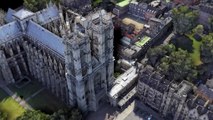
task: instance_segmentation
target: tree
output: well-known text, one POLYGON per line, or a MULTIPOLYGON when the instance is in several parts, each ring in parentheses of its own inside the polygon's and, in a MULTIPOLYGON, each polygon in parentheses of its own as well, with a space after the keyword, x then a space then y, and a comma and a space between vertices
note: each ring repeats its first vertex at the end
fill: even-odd
POLYGON ((32 110, 34 111, 29 111, 23 112, 25 113, 21 116, 16 119, 18 120, 50 120, 50 116, 43 113, 39 111, 36 111, 32 110))
POLYGON ((92 6, 96 6, 102 2, 102 0, 92 0, 92 6))
POLYGON ((5 11, 1 9, 0 10, 0 26, 4 24, 5 11))
POLYGON ((64 110, 60 110, 56 112, 52 115, 51 116, 51 120, 82 120, 82 115, 79 111, 78 109, 73 109, 67 110, 69 109, 62 109, 64 110))
POLYGON ((209 63, 213 63, 213 33, 208 34, 210 35, 205 35, 203 38, 201 46, 201 58, 202 62, 206 64, 209 63))
POLYGON ((209 19, 210 31, 213 32, 213 17, 210 17, 209 19))
POLYGON ((175 51, 175 46, 171 44, 167 45, 161 45, 157 47, 151 48, 148 50, 147 54, 148 60, 149 58, 149 63, 153 66, 155 66, 159 64, 161 58, 165 56, 165 55, 169 55, 171 52, 175 51))
POLYGON ((28 9, 34 12, 41 10, 41 9, 45 8, 46 4, 48 4, 50 1, 57 4, 61 1, 59 0, 24 0, 24 6, 28 9))
POLYGON ((191 10, 186 6, 179 6, 181 7, 174 8, 172 11, 172 15, 174 28, 177 33, 183 34, 191 31, 197 24, 198 15, 198 11, 192 10, 191 10))
POLYGON ((0 120, 7 120, 7 114, 3 112, 0 111, 0 120))
POLYGON ((204 30, 204 29, 203 25, 197 25, 198 26, 193 29, 193 31, 192 29, 193 33, 198 33, 196 34, 202 35, 204 30))
POLYGON ((193 62, 189 53, 188 52, 181 49, 176 50, 178 51, 173 51, 170 55, 163 57, 160 62, 160 65, 158 66, 158 70, 165 75, 168 80, 170 80, 181 81, 185 79, 191 81, 196 78, 197 74, 197 72, 194 66, 193 62))

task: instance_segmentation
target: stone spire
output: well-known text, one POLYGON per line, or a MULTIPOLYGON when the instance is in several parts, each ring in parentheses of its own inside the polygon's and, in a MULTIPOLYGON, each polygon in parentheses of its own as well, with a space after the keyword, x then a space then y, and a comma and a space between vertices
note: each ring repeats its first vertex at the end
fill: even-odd
POLYGON ((66 11, 66 28, 69 35, 71 32, 70 26, 69 17, 67 13, 66 11))

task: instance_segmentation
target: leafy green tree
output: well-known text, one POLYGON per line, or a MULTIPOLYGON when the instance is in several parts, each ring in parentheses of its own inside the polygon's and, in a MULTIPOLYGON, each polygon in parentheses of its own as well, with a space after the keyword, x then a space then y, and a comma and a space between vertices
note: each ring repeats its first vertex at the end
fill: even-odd
POLYGON ((51 120, 67 120, 68 119, 65 111, 64 110, 60 110, 56 112, 52 115, 51 116, 51 120))
POLYGON ((202 62, 206 64, 207 63, 213 63, 213 33, 208 34, 210 35, 205 35, 203 38, 201 46, 201 58, 202 62))
POLYGON ((92 6, 96 6, 102 2, 104 0, 92 0, 92 6))
POLYGON ((0 111, 0 120, 7 120, 7 114, 3 112, 0 111))
POLYGON ((81 113, 80 113, 78 109, 74 109, 73 111, 72 109, 70 116, 69 115, 69 120, 82 120, 82 118, 83 118, 81 113))
POLYGON ((209 19, 210 31, 213 32, 213 17, 210 17, 209 19))
POLYGON ((59 0, 24 0, 24 6, 28 9, 34 12, 41 10, 41 9, 45 8, 46 4, 48 4, 50 1, 57 4, 61 1, 59 0))
POLYGON ((192 30, 194 34, 195 33, 202 35, 204 30, 204 29, 203 25, 197 25, 197 27, 196 27, 192 30))
POLYGON ((185 79, 190 81, 196 78, 197 74, 197 72, 194 66, 193 62, 189 53, 188 52, 181 49, 176 50, 178 51, 173 51, 170 55, 166 56, 161 59, 160 64, 157 69, 167 77, 167 79, 171 80, 180 81, 185 79))
POLYGON ((197 24, 198 15, 198 11, 192 10, 190 9, 186 6, 179 6, 181 7, 174 8, 172 11, 172 15, 174 28, 177 33, 183 34, 191 31, 197 24))
POLYGON ((63 109, 65 110, 60 110, 57 112, 56 112, 52 115, 51 116, 51 120, 82 120, 82 116, 81 112, 77 109, 73 109, 67 110, 69 109, 63 109))
POLYGON ((161 57, 162 59, 165 55, 169 55, 171 52, 175 51, 175 46, 171 44, 167 45, 161 45, 157 47, 151 48, 148 50, 147 54, 148 60, 149 58, 149 63, 153 66, 155 66, 159 64, 161 57))
POLYGON ((27 111, 21 116, 16 119, 18 120, 50 120, 50 116, 39 111, 33 111, 35 110, 31 111, 27 111))

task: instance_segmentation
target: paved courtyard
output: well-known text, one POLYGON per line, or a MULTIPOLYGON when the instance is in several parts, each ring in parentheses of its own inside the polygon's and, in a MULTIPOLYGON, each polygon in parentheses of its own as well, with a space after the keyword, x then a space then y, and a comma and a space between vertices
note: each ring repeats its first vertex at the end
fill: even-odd
POLYGON ((100 109, 96 111, 98 112, 93 112, 89 113, 89 114, 86 119, 89 120, 163 120, 159 114, 152 110, 152 109, 141 103, 136 100, 135 100, 130 104, 122 111, 119 109, 115 107, 113 107, 106 103, 100 107, 100 109))
POLYGON ((135 102, 134 100, 134 108, 131 112, 124 120, 163 120, 163 118, 157 113, 153 110, 142 103, 136 100, 135 102))
POLYGON ((111 106, 107 103, 105 102, 106 103, 102 103, 102 104, 99 109, 100 110, 98 110, 95 112, 90 112, 86 118, 86 120, 106 120, 108 118, 117 116, 115 115, 119 113, 118 112, 117 110, 119 110, 111 106))

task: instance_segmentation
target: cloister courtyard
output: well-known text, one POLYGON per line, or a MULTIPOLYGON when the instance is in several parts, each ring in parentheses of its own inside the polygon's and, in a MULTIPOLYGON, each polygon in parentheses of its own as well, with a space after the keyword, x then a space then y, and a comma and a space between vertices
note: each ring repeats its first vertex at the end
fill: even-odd
POLYGON ((53 95, 52 94, 51 92, 44 87, 43 88, 42 84, 36 81, 31 80, 27 80, 16 82, 15 84, 11 84, 7 85, 2 81, 0 79, 0 111, 4 113, 4 112, 8 114, 9 120, 14 120, 18 117, 22 115, 26 110, 39 110, 45 113, 51 114, 59 110, 59 109, 66 108, 66 104, 65 106, 62 101, 61 101, 53 95))

